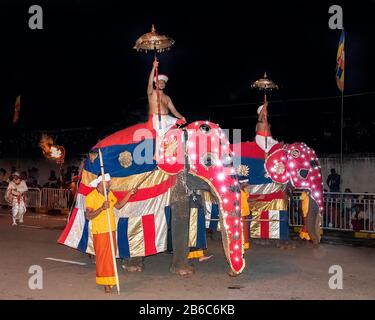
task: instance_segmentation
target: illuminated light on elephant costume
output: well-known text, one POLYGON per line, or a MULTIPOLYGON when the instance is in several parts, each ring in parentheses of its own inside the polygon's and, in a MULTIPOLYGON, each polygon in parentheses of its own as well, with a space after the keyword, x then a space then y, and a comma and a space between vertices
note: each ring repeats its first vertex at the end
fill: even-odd
POLYGON ((237 153, 234 160, 237 172, 241 180, 248 179, 248 187, 250 206, 251 210, 249 232, 251 238, 288 240, 288 219, 288 190, 293 189, 305 190, 308 199, 304 201, 303 211, 305 216, 304 225, 300 234, 301 238, 311 240, 315 243, 320 242, 320 214, 323 209, 323 189, 321 172, 319 162, 313 150, 303 143, 281 144, 274 145, 267 155, 255 142, 241 142, 230 147, 237 153))
MULTIPOLYGON (((188 197, 192 190, 208 190, 216 197, 220 211, 220 222, 224 251, 228 261, 231 275, 239 275, 245 267, 243 255, 240 214, 240 195, 236 172, 233 166, 229 143, 221 129, 217 125, 207 121, 197 121, 182 129, 172 128, 167 132, 158 148, 160 161, 156 163, 154 155, 156 133, 146 124, 139 124, 114 133, 100 142, 104 163, 105 171, 111 174, 111 190, 120 201, 132 188, 138 188, 137 194, 131 196, 128 203, 120 210, 115 209, 117 257, 127 259, 143 257, 159 253, 167 250, 168 223, 172 224, 173 253, 171 271, 176 272, 188 265, 187 256, 189 251, 188 242, 189 215, 190 211, 188 197), (140 162, 139 159, 151 159, 151 161, 140 162)), ((98 144, 90 152, 83 168, 76 201, 68 223, 57 242, 94 255, 91 222, 85 218, 85 197, 93 190, 89 184, 101 173, 98 156, 98 144)))
POLYGON ((274 182, 282 184, 290 183, 296 189, 304 190, 302 201, 302 210, 304 218, 304 225, 300 233, 301 239, 312 240, 314 244, 320 243, 320 228, 321 214, 323 211, 323 184, 320 164, 314 150, 310 148, 304 143, 294 143, 292 144, 287 144, 272 152, 266 157, 265 164, 265 168, 269 176, 274 182))

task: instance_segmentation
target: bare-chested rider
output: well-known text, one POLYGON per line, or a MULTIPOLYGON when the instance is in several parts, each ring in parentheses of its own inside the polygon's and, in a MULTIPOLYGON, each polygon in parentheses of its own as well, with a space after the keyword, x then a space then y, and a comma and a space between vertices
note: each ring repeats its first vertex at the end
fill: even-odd
POLYGON ((176 109, 170 97, 164 93, 164 91, 168 77, 163 74, 159 74, 156 80, 155 74, 155 70, 158 65, 158 61, 154 60, 152 69, 149 78, 147 92, 148 96, 149 108, 149 117, 153 127, 157 132, 159 136, 163 136, 168 130, 176 124, 185 124, 186 120, 176 109), (157 90, 155 89, 153 84, 155 81, 155 86, 157 86, 159 90, 160 102, 160 112, 161 116, 160 118, 161 122, 159 125, 158 106, 158 101, 157 90), (171 113, 174 117, 170 116, 169 113, 171 113))
POLYGON ((259 147, 267 153, 268 153, 271 148, 276 144, 278 143, 278 141, 272 138, 271 131, 271 126, 268 121, 268 113, 267 109, 269 103, 265 102, 266 103, 259 107, 257 111, 258 115, 258 121, 256 127, 256 135, 255 140, 259 147))

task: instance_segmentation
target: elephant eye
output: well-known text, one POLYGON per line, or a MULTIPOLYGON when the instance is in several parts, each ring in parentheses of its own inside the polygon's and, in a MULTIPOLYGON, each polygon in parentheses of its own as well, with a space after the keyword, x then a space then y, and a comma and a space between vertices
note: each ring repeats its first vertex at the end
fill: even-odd
POLYGON ((309 171, 310 170, 304 169, 300 169, 298 172, 298 174, 301 178, 306 179, 308 175, 309 171))
POLYGON ((206 134, 210 132, 211 128, 208 124, 202 124, 199 128, 200 130, 206 134))
POLYGON ((291 153, 291 154, 294 158, 298 158, 300 155, 300 151, 298 149, 294 149, 291 153))
POLYGON ((207 169, 213 166, 215 166, 218 160, 216 155, 212 153, 208 153, 204 155, 203 155, 201 159, 201 163, 205 169, 207 169))

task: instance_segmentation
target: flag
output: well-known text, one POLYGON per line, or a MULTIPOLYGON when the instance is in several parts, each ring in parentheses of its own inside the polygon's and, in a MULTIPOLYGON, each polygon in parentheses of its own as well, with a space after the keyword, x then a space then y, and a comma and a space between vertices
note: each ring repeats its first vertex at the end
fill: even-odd
POLYGON ((13 120, 13 124, 16 124, 17 123, 19 119, 20 107, 20 96, 21 95, 17 96, 15 103, 14 113, 13 120))
MULTIPOLYGON (((111 190, 119 201, 133 188, 138 187, 137 193, 131 196, 127 204, 119 210, 115 209, 116 235, 118 252, 117 257, 126 258, 152 255, 167 250, 167 241, 170 197, 172 188, 176 181, 176 176, 170 175, 157 168, 156 162, 139 164, 133 158, 138 146, 142 143, 149 145, 154 149, 155 135, 139 142, 133 140, 134 134, 138 129, 143 129, 144 123, 116 132, 99 143, 102 151, 105 171, 111 175, 111 190)), ((100 175, 100 167, 97 144, 91 151, 85 162, 81 175, 81 181, 78 187, 78 192, 75 204, 69 221, 57 242, 87 253, 94 254, 92 228, 91 222, 85 218, 85 198, 93 189, 89 184, 100 175)))
MULTIPOLYGON (((267 175, 265 168, 265 152, 254 142, 243 142, 238 145, 232 145, 233 150, 236 150, 235 163, 239 164, 236 169, 239 176, 248 179, 249 189, 250 211, 250 228, 249 233, 251 238, 272 239, 287 239, 288 235, 288 220, 287 201, 284 196, 283 185, 275 182, 267 175)), ((281 148, 281 144, 277 144, 270 150, 269 154, 281 148)))
POLYGON ((342 93, 344 90, 344 78, 345 58, 345 49, 344 51, 345 37, 344 30, 342 30, 342 31, 339 42, 336 61, 336 82, 339 89, 342 93))

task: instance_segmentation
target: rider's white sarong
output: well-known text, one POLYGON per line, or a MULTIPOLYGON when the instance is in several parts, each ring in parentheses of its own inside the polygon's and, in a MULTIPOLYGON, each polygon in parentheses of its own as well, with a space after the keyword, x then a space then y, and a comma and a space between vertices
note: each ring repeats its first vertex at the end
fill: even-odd
POLYGON ((274 139, 270 136, 265 137, 265 136, 256 134, 255 141, 259 147, 267 153, 268 153, 271 148, 275 145, 278 144, 278 141, 274 139), (267 139, 267 148, 266 145, 266 137, 267 139))
POLYGON ((167 131, 176 124, 176 123, 178 119, 174 117, 167 115, 161 115, 160 118, 161 116, 160 126, 159 124, 159 115, 157 114, 153 114, 152 117, 152 121, 153 127, 156 131, 157 133, 160 137, 164 136, 167 131))
POLYGON ((178 119, 174 117, 167 115, 161 115, 160 121, 160 125, 159 122, 159 115, 157 114, 152 114, 152 123, 153 127, 157 134, 156 133, 155 150, 155 158, 157 161, 161 158, 159 153, 162 140, 167 131, 175 125, 178 119))

